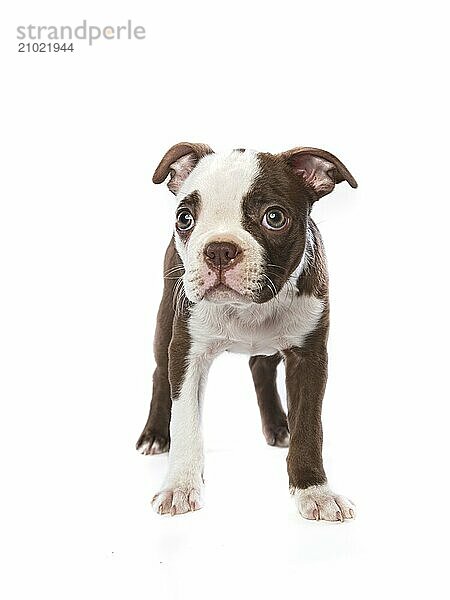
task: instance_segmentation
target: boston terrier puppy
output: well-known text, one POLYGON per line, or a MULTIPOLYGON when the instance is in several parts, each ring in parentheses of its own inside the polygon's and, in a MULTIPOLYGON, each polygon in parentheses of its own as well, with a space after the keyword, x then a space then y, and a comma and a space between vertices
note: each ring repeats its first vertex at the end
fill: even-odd
POLYGON ((289 447, 287 462, 290 490, 301 515, 308 519, 342 522, 355 516, 354 503, 329 489, 323 465, 321 411, 327 376, 327 341, 329 325, 329 301, 327 268, 321 236, 310 215, 314 203, 344 181, 356 189, 356 181, 341 161, 327 151, 302 146, 276 155, 240 149, 224 154, 215 154, 207 144, 180 143, 167 150, 154 174, 153 183, 160 184, 169 177, 168 188, 177 197, 174 233, 165 255, 163 295, 158 314, 154 347, 156 363, 153 382, 153 395, 148 420, 136 446, 144 455, 169 451, 168 473, 161 490, 153 499, 153 507, 160 514, 180 514, 201 508, 204 460, 201 424, 201 413, 208 371, 213 360, 224 350, 248 354, 261 416, 263 433, 269 445, 289 447), (276 387, 276 369, 282 359, 285 365, 288 412, 284 413, 276 387))

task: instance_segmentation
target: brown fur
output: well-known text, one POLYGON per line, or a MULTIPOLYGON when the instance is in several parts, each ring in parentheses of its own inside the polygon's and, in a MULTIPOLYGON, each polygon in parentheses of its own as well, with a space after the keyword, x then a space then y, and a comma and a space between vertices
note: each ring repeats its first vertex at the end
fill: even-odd
POLYGON ((159 308, 154 341, 154 352, 156 367, 153 376, 153 386, 152 399, 148 419, 136 445, 137 449, 144 449, 146 453, 166 452, 169 448, 169 429, 171 406, 171 396, 169 380, 169 365, 168 350, 172 337, 172 331, 174 318, 173 297, 176 280, 185 270, 177 270, 181 262, 172 239, 165 253, 164 266, 164 285, 163 294, 159 308))
POLYGON ((274 446, 287 446, 289 442, 289 433, 286 415, 283 410, 277 388, 277 366, 283 357, 278 353, 272 356, 253 356, 249 358, 249 363, 254 383, 262 424, 262 430, 268 444, 274 446))
MULTIPOLYGON (((294 176, 285 158, 281 156, 262 153, 258 156, 261 170, 251 189, 243 201, 244 227, 248 230, 264 249, 267 261, 267 273, 278 291, 285 285, 290 275, 298 265, 305 249, 307 225, 311 206, 315 199, 308 187, 303 184, 301 178, 294 176), (269 231, 260 225, 263 216, 267 209, 274 206, 281 207, 290 219, 290 225, 287 229, 280 231, 269 231)), ((256 302, 265 302, 272 297, 270 289, 266 285, 256 302)))

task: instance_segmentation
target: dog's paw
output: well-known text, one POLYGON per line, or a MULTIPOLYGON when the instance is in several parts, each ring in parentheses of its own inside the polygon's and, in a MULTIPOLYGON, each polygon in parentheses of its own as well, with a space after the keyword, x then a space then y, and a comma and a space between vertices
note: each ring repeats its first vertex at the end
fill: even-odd
POLYGON ((342 522, 347 519, 355 519, 355 506, 350 500, 343 496, 335 494, 326 484, 324 485, 311 486, 305 489, 294 488, 292 491, 297 507, 300 513, 304 518, 312 520, 320 520, 342 522))
POLYGON ((201 490, 195 487, 185 488, 180 487, 170 490, 164 490, 155 495, 152 500, 153 509, 159 514, 165 514, 176 515, 198 510, 202 507, 201 490))
POLYGON ((136 449, 144 455, 153 455, 168 452, 170 443, 168 435, 164 435, 153 431, 144 429, 136 444, 136 449))
POLYGON ((289 431, 287 425, 277 426, 269 426, 265 426, 263 431, 267 444, 271 446, 283 447, 284 448, 289 446, 290 436, 289 431))

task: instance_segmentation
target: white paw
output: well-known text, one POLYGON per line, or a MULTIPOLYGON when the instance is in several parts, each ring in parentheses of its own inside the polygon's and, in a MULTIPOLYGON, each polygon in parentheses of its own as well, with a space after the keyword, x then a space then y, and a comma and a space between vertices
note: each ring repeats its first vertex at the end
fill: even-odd
POLYGON ((355 506, 350 500, 343 496, 335 494, 326 484, 324 485, 311 486, 305 489, 294 488, 292 491, 296 504, 300 513, 304 518, 313 520, 342 521, 355 518, 355 506))
POLYGON ((162 453, 167 452, 167 445, 164 443, 156 439, 152 441, 146 441, 141 444, 138 449, 142 454, 147 455, 154 455, 162 453))
POLYGON ((164 490, 155 495, 152 500, 153 509, 160 514, 167 514, 176 515, 198 510, 202 507, 201 491, 197 488, 180 488, 182 487, 169 490, 164 490))
POLYGON ((167 436, 158 435, 151 432, 147 432, 144 430, 139 439, 136 445, 136 449, 140 452, 145 455, 153 455, 163 453, 168 451, 169 447, 169 440, 167 436))

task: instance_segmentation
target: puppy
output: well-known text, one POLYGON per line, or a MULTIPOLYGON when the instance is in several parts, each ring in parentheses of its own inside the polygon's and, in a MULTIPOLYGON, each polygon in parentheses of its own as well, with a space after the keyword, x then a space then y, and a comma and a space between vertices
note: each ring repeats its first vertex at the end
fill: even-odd
POLYGON ((301 147, 276 155, 240 149, 227 154, 215 154, 206 144, 180 143, 167 150, 154 174, 153 183, 160 184, 169 177, 168 186, 177 203, 174 234, 166 253, 164 291, 158 314, 154 347, 156 362, 150 415, 136 447, 145 454, 156 454, 170 450, 168 474, 160 492, 153 499, 153 507, 159 513, 181 514, 201 508, 204 458, 201 427, 201 412, 207 375, 212 361, 224 350, 248 354, 266 442, 274 446, 289 446, 287 461, 290 489, 301 515, 307 519, 341 521, 354 518, 354 505, 345 497, 335 494, 328 486, 322 460, 321 408, 327 379, 327 340, 329 325, 328 275, 321 236, 310 215, 314 203, 344 180, 356 189, 356 181, 340 160, 325 150, 301 147), (284 413, 276 387, 276 369, 281 359, 285 362, 288 414, 284 413))

